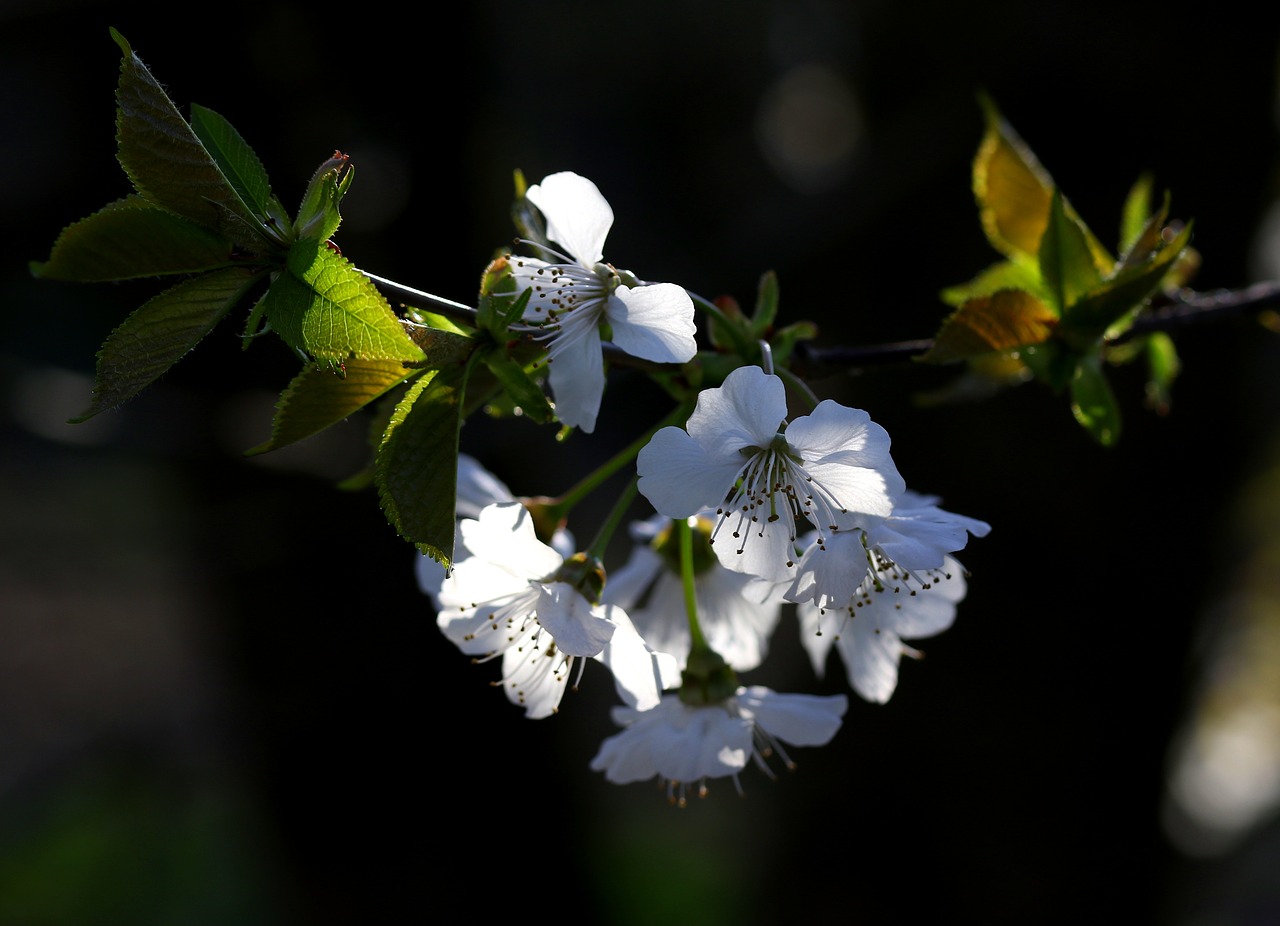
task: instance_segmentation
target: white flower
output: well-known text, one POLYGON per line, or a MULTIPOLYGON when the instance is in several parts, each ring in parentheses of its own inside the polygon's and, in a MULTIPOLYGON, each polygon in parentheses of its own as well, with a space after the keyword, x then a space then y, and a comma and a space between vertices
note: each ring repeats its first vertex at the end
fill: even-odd
MULTIPOLYGON (((459 453, 457 466, 455 513, 458 518, 477 518, 482 509, 491 504, 520 501, 508 487, 471 455, 459 453)), ((440 562, 425 554, 419 554, 416 561, 416 576, 419 588, 433 599, 439 609, 438 593, 447 571, 440 562)), ((576 541, 567 529, 559 527, 550 539, 550 545, 565 558, 576 549, 576 541)))
POLYGON ((958 604, 963 598, 967 588, 963 566, 949 555, 922 587, 912 574, 888 566, 866 574, 857 591, 840 608, 826 609, 809 600, 796 606, 801 630, 801 641, 818 676, 822 678, 830 650, 834 647, 843 661, 850 686, 866 701, 885 703, 896 689, 901 656, 920 656, 902 640, 933 636, 952 626, 958 604))
POLYGON ((707 778, 731 776, 740 794, 739 774, 750 759, 770 777, 774 776, 766 760, 776 753, 788 768, 795 767, 781 744, 800 746, 824 745, 836 734, 848 705, 845 696, 816 696, 778 693, 761 686, 739 687, 734 695, 721 703, 702 706, 687 705, 674 693, 665 695, 658 706, 645 712, 628 707, 614 708, 612 716, 625 729, 605 740, 590 766, 595 771, 603 771, 610 782, 624 784, 659 777, 667 782, 669 799, 684 806, 688 788, 693 786, 699 796, 705 795, 707 778))
MULTIPOLYGON (((660 514, 632 525, 630 533, 635 543, 626 564, 611 573, 601 599, 624 607, 636 628, 653 649, 676 655, 682 668, 692 645, 673 521, 660 514)), ((712 526, 706 512, 691 521, 694 530, 695 594, 699 626, 709 646, 738 672, 758 668, 767 652, 768 642, 781 616, 782 595, 771 586, 764 589, 754 577, 728 570, 716 560, 706 540, 712 526)))
POLYGON ((801 557, 794 580, 786 594, 787 600, 798 602, 810 600, 819 608, 842 607, 857 595, 867 576, 873 573, 902 573, 918 587, 927 588, 933 577, 941 570, 948 555, 964 548, 970 534, 983 538, 990 530, 990 525, 977 519, 954 514, 937 507, 938 498, 905 491, 895 499, 893 511, 887 517, 864 517, 859 519, 860 527, 825 540, 816 536, 810 539, 801 557))
POLYGON ((657 656, 647 648, 620 607, 592 603, 578 589, 593 580, 589 568, 573 576, 574 563, 537 539, 530 514, 519 501, 484 507, 476 519, 463 519, 457 528, 465 551, 439 589, 437 625, 455 645, 482 661, 502 656, 502 686, 509 700, 524 707, 528 718, 546 717, 558 710, 575 659, 591 656, 609 664, 624 700, 639 707, 656 704, 664 687, 674 678, 674 658, 657 656))
POLYGON ((614 220, 612 210, 593 182, 572 172, 553 173, 528 189, 525 196, 544 214, 548 237, 567 249, 559 264, 528 257, 512 257, 510 261, 518 292, 533 290, 524 315, 525 322, 539 326, 549 340, 549 379, 559 421, 589 433, 594 428, 605 385, 600 327, 602 322, 609 325, 612 342, 621 350, 636 357, 660 363, 685 363, 696 354, 694 306, 686 290, 672 283, 646 283, 603 262, 603 244, 614 220))
POLYGON ((638 455, 639 489, 659 512, 673 518, 688 517, 706 507, 716 507, 719 517, 712 539, 719 560, 729 568, 778 582, 793 576, 798 517, 809 520, 824 537, 856 526, 861 515, 888 516, 893 509, 893 497, 906 488, 890 456, 888 433, 862 412, 826 399, 811 414, 786 423, 786 394, 781 380, 752 365, 733 370, 720 387, 702 390, 685 430, 672 426, 659 430, 638 455))

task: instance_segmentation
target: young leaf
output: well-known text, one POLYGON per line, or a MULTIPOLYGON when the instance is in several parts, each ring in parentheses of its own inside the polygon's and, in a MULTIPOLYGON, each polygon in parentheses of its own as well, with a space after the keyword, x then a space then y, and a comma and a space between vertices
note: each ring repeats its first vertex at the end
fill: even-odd
MULTIPOLYGON (((982 101, 987 126, 973 164, 972 185, 978 205, 982 226, 992 246, 1014 261, 1033 261, 1036 257, 1047 226, 1055 183, 1034 154, 1003 117, 991 101, 984 97, 982 101)), ((1066 215, 1078 222, 1084 233, 1095 267, 1099 273, 1106 273, 1115 262, 1064 198, 1063 207, 1066 215)))
POLYGON ((1121 426, 1120 410, 1095 354, 1081 362, 1077 367, 1071 383, 1071 409, 1076 419, 1094 439, 1104 446, 1111 446, 1119 439, 1121 426))
POLYGON ((925 362, 945 363, 1044 342, 1052 335, 1057 321, 1055 313, 1036 297, 1024 290, 998 290, 987 296, 976 297, 963 304, 944 321, 930 349, 918 359, 925 362))
POLYGON ((262 275, 243 268, 227 268, 188 279, 155 296, 133 312, 110 335, 99 352, 95 387, 89 408, 70 422, 82 422, 106 409, 120 405, 154 381, 196 345, 246 294, 262 275))
POLYGON ((374 477, 384 512, 399 534, 422 552, 448 566, 453 556, 456 496, 456 478, 461 401, 468 368, 452 368, 446 371, 428 372, 415 381, 397 405, 379 445, 374 466, 374 477))
POLYGON ((992 246, 1013 260, 1034 258, 1047 223, 1053 186, 1051 177, 1031 151, 989 100, 983 98, 982 103, 986 120, 986 129, 973 164, 972 185, 979 207, 982 226, 992 246))
POLYGON ((1090 291, 1100 282, 1101 276, 1094 264, 1087 237, 1087 231, 1077 219, 1067 214, 1060 191, 1055 188, 1051 200, 1048 220, 1038 248, 1038 260, 1041 277, 1060 318, 1081 295, 1090 291))
POLYGON ((354 173, 348 155, 336 150, 332 156, 321 164, 314 173, 305 192, 293 227, 296 238, 315 238, 323 242, 332 237, 341 223, 339 204, 351 185, 354 173))
POLYGON ((1087 343, 1103 336, 1108 330, 1134 312, 1155 292, 1189 243, 1192 228, 1189 223, 1174 239, 1145 262, 1124 267, 1120 272, 1074 304, 1064 317, 1060 331, 1064 337, 1078 343, 1087 343))
POLYGON ((265 297, 267 318, 273 329, 292 347, 315 359, 336 364, 354 358, 392 360, 420 363, 425 359, 422 351, 406 333, 400 321, 386 300, 369 279, 345 259, 315 239, 303 239, 295 243, 288 255, 288 270, 276 279, 265 297))
POLYGON ((417 373, 408 371, 400 361, 351 359, 345 363, 341 372, 312 365, 305 367, 293 380, 282 394, 273 425, 272 435, 269 440, 246 451, 246 455, 254 455, 273 450, 309 437, 346 418, 417 373))
POLYGON ((1044 300, 1049 297, 1043 292, 1043 282, 1035 268, 1027 264, 1013 261, 1002 261, 981 272, 969 282, 949 287, 941 291, 940 297, 943 302, 953 307, 957 307, 970 299, 980 296, 987 296, 1001 289, 1018 289, 1027 291, 1044 300))
POLYGON ((272 245, 262 226, 156 80, 120 33, 112 29, 111 34, 124 53, 117 91, 117 136, 119 161, 138 193, 148 200, 214 230, 250 251, 261 252, 272 245))
POLYGON ((1149 374, 1146 390, 1147 403, 1159 414, 1167 414, 1171 404, 1171 391, 1173 383, 1180 371, 1180 362, 1175 345, 1171 337, 1165 332, 1155 332, 1146 338, 1145 345, 1149 374))
POLYGON ((524 415, 539 423, 549 423, 556 417, 540 386, 531 378, 521 365, 506 354, 497 349, 486 351, 484 361, 489 370, 500 383, 516 408, 524 415))
POLYGON ((231 261, 231 246, 227 240, 190 220, 160 208, 137 196, 131 195, 64 229, 55 242, 48 262, 31 264, 32 273, 41 278, 85 282, 115 281, 153 276, 192 273, 225 266, 231 261))
POLYGON ((751 320, 750 334, 757 339, 766 337, 775 322, 779 298, 779 291, 776 273, 769 271, 762 275, 759 285, 756 305, 751 320))
POLYGON ((256 219, 282 233, 288 226, 288 216, 282 205, 272 192, 267 172, 256 154, 234 127, 218 113, 197 104, 191 104, 191 128, 213 158, 220 170, 256 219))
MULTIPOLYGON (((1120 254, 1126 254, 1133 250, 1149 221, 1151 214, 1151 193, 1154 179, 1148 174, 1143 174, 1130 189, 1122 209, 1120 228, 1120 254)), ((1168 204, 1168 195, 1166 194, 1166 212, 1168 204)))

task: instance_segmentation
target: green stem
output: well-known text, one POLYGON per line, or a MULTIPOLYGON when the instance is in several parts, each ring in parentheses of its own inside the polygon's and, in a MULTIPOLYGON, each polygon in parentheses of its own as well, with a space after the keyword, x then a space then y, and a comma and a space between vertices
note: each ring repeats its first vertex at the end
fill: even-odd
POLYGON ((632 477, 619 495, 606 519, 598 531, 589 548, 585 551, 588 557, 602 563, 609 543, 613 534, 626 516, 637 492, 638 484, 638 477, 632 477))
POLYGON ((815 408, 819 400, 807 383, 786 368, 781 368, 776 371, 776 375, 789 387, 806 401, 810 409, 815 408))
POLYGON ((691 651, 709 650, 710 648, 701 630, 697 614, 695 579, 692 544, 693 531, 686 518, 674 520, 678 531, 682 582, 685 607, 691 636, 691 651))
POLYGON ((666 426, 684 423, 692 409, 691 402, 685 401, 664 418, 548 505, 548 510, 558 519, 566 518, 573 507, 624 466, 633 460, 657 431, 666 426))

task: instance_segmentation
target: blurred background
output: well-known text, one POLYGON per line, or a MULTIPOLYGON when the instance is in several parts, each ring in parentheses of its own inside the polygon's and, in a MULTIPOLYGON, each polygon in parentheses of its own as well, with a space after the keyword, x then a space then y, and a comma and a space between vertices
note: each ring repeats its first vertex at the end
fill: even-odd
MULTIPOLYGON (((354 419, 296 447, 250 459, 297 364, 275 339, 242 350, 231 318, 137 400, 77 427, 64 422, 87 406, 97 347, 155 285, 69 285, 30 278, 63 227, 131 191, 115 159, 113 94, 121 55, 107 28, 118 28, 185 114, 193 101, 224 114, 256 149, 289 207, 334 148, 351 154, 356 172, 336 241, 359 267, 465 303, 492 251, 511 240, 512 175, 574 170, 596 181, 617 215, 604 255, 644 276, 752 304, 761 273, 778 272, 782 320, 814 319, 823 345, 862 345, 930 337, 947 311, 937 293, 994 262, 970 194, 970 163, 983 128, 976 93, 989 92, 1102 240, 1114 245, 1124 194, 1144 171, 1172 193, 1172 215, 1195 222, 1202 291, 1280 279, 1279 8, 1230 0, 1212 5, 825 2, 463 3, 433 8, 232 1, 187 9, 77 0, 2 0, 0 13, 0 120, 4 133, 0 441, 0 924, 329 924, 434 918, 454 909, 487 921, 545 910, 583 924, 838 922, 869 926, 974 919, 990 924, 1147 923, 1171 926, 1280 923, 1280 338, 1262 316, 1188 329, 1177 336, 1184 367, 1167 416, 1146 409, 1137 367, 1114 375, 1126 429, 1117 447, 1100 449, 1074 424, 1064 401, 1030 385, 975 404, 922 407, 919 393, 946 384, 953 372, 892 366, 812 383, 821 394, 865 409, 892 434, 895 461, 911 486, 994 528, 960 554, 973 577, 953 628, 925 642, 886 706, 851 699, 844 725, 829 747, 795 750, 799 768, 772 781, 753 769, 679 810, 651 785, 612 786, 587 765, 611 727, 612 683, 593 665, 554 719, 528 722, 440 633, 413 576, 414 553, 387 524, 373 496, 334 488, 364 463, 364 422, 354 419)), ((598 431, 556 446, 548 429, 469 422, 461 442, 520 494, 559 493, 654 417, 655 394, 625 372, 611 381, 598 431)), ((787 616, 764 666, 743 679, 784 691, 849 692, 838 663, 816 680, 787 616)), ((574 532, 590 538, 594 499, 574 532)))

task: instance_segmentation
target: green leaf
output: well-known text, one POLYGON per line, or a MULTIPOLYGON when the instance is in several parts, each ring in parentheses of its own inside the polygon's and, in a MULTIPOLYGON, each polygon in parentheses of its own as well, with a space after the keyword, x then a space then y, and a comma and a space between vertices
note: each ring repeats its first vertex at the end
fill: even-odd
POLYGON ((496 379, 501 383, 504 390, 520 413, 539 423, 548 423, 554 420, 555 416, 552 408, 540 386, 531 378, 522 365, 501 351, 495 349, 487 351, 484 356, 484 362, 496 379))
POLYGON ((423 374, 411 387, 395 408, 377 450, 373 474, 384 512, 401 537, 415 544, 419 550, 447 566, 452 561, 455 523, 456 479, 461 403, 469 367, 423 374))
POLYGON ((1147 404, 1159 414, 1167 413, 1171 404, 1171 391, 1173 383, 1180 372, 1181 364, 1173 339, 1166 332, 1156 332, 1146 338, 1145 349, 1149 373, 1146 389, 1147 404))
POLYGON ((395 360, 419 364, 426 360, 423 352, 408 335, 390 305, 369 279, 344 258, 315 239, 303 239, 295 243, 289 252, 287 272, 280 274, 265 297, 267 318, 272 328, 291 346, 312 358, 335 365, 353 358, 395 360))
POLYGON ((31 263, 32 273, 41 278, 85 282, 115 281, 145 277, 198 272, 224 266, 231 261, 231 247, 228 241, 206 228, 156 206, 137 196, 129 196, 64 229, 54 243, 49 260, 41 264, 31 263))
POLYGON ((1060 318, 1082 294, 1089 292, 1100 282, 1101 276, 1094 264, 1087 231, 1077 219, 1067 214, 1061 192, 1055 188, 1051 201, 1048 220, 1039 245, 1038 260, 1041 277, 1060 318))
MULTIPOLYGON (((1120 252, 1124 254, 1131 251, 1148 224, 1151 213, 1151 193, 1154 179, 1149 175, 1144 173, 1130 189, 1122 209, 1120 228, 1120 252)), ((1168 198, 1166 194, 1166 209, 1168 198)))
POLYGON ((779 299, 779 291, 776 273, 769 271, 762 275, 759 285, 756 305, 751 320, 750 334, 755 340, 765 337, 772 328, 776 318, 779 299))
POLYGON ((253 252, 260 252, 272 246, 261 225, 157 81, 120 34, 112 28, 112 36, 124 53, 117 90, 117 136, 119 161, 140 196, 214 230, 253 252))
POLYGON ((944 321, 930 349, 918 359, 925 362, 943 363, 970 358, 995 351, 1004 351, 1045 342, 1053 334, 1057 319, 1053 311, 1035 296, 1025 291, 1012 289, 999 291, 972 299, 962 305, 944 321))
POLYGON ((1112 446, 1119 440, 1121 427, 1121 415, 1113 393, 1095 355, 1084 360, 1078 365, 1071 383, 1071 410, 1076 419, 1096 441, 1104 446, 1112 446))
POLYGON ((1189 242, 1192 228, 1189 223, 1172 241, 1145 262, 1126 267, 1084 298, 1077 301, 1065 315, 1060 330, 1061 335, 1071 342, 1080 345, 1094 341, 1109 333, 1119 333, 1119 323, 1126 322, 1159 287, 1161 282, 1174 266, 1189 242))
POLYGON ((269 440, 247 451, 246 455, 254 455, 279 448, 311 436, 348 417, 404 381, 407 377, 420 375, 409 371, 399 361, 352 359, 337 370, 312 365, 303 369, 292 381, 282 394, 273 425, 272 435, 269 440))
POLYGON ((417 322, 404 322, 408 336, 423 352, 425 360, 418 362, 406 362, 406 365, 417 368, 437 369, 448 366, 464 364, 479 343, 475 338, 454 328, 444 329, 417 322))
POLYGON ((257 155, 240 134, 224 117, 214 111, 197 104, 191 104, 191 127, 225 177, 256 219, 281 231, 288 227, 288 216, 279 200, 272 192, 267 172, 257 155))
POLYGON ((95 387, 89 408, 70 422, 82 422, 106 409, 120 405, 154 381, 193 348, 246 294, 262 274, 241 268, 227 268, 185 280, 155 296, 133 312, 110 335, 99 352, 95 387))

